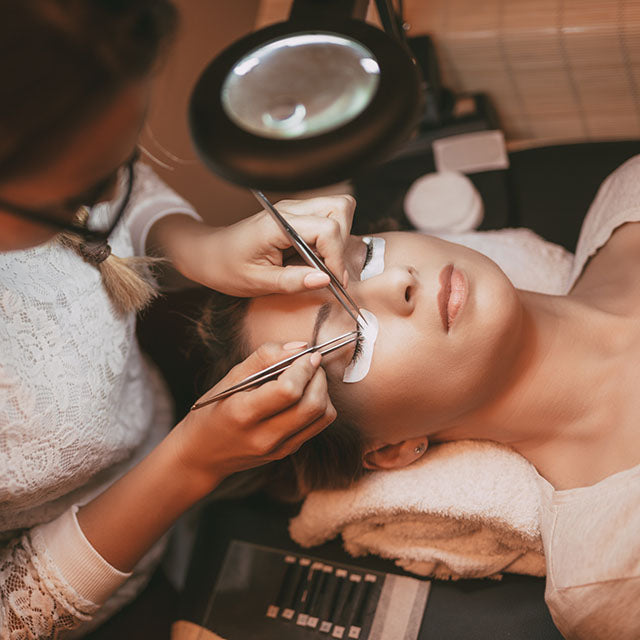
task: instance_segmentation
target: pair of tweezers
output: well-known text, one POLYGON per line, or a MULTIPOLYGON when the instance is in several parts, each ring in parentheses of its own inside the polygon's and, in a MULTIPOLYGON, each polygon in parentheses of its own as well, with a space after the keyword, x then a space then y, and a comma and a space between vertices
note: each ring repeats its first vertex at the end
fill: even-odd
POLYGON ((195 410, 228 397, 236 392, 243 391, 263 383, 276 377, 291 366, 298 359, 306 354, 319 351, 321 355, 325 355, 344 346, 354 342, 358 335, 358 331, 352 331, 327 341, 321 344, 315 345, 282 360, 246 378, 240 382, 217 394, 212 397, 192 405, 191 410, 195 410))
POLYGON ((271 215, 278 225, 287 236, 296 250, 308 265, 315 268, 328 275, 330 279, 328 286, 331 291, 338 301, 358 325, 367 323, 366 319, 362 316, 356 303, 349 295, 340 282, 332 272, 308 245, 271 203, 267 197, 260 190, 251 190, 255 197, 271 215))

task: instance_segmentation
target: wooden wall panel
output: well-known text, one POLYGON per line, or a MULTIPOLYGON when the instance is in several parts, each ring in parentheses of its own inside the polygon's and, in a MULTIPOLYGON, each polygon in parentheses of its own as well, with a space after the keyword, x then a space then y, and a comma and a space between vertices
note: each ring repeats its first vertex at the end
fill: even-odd
MULTIPOLYGON (((640 0, 405 0, 405 15, 409 34, 429 33, 434 38, 446 84, 458 92, 486 91, 492 97, 500 115, 508 139, 515 142, 548 142, 635 138, 640 137, 640 0)), ((286 18, 291 0, 262 0, 258 16, 260 26, 286 18)))
POLYGON ((164 181, 190 201, 204 218, 213 224, 225 224, 233 222, 259 210, 259 206, 247 190, 233 185, 212 174, 197 158, 189 134, 187 117, 188 103, 192 89, 200 73, 214 56, 225 47, 252 30, 259 6, 259 0, 240 0, 234 3, 205 0, 175 0, 181 15, 180 28, 175 42, 169 51, 167 57, 156 78, 153 98, 147 122, 141 137, 141 143, 157 160, 146 159, 164 181))

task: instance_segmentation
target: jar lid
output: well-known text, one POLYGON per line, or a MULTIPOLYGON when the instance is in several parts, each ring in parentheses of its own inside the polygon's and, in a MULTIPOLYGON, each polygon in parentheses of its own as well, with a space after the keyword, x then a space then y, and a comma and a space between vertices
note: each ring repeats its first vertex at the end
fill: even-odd
POLYGON ((405 195, 404 208, 407 218, 417 229, 425 231, 441 231, 462 232, 476 229, 482 221, 484 212, 483 203, 480 195, 469 178, 462 173, 446 171, 426 174, 415 181, 405 195))

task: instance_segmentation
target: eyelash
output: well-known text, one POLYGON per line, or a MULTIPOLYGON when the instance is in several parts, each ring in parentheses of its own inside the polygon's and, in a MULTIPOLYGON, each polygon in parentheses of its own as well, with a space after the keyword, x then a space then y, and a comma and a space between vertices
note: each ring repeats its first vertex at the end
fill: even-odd
POLYGON ((363 349, 363 339, 362 332, 360 326, 358 326, 357 331, 358 335, 355 344, 354 352, 351 361, 353 364, 361 356, 363 349))
MULTIPOLYGON (((359 325, 356 328, 358 334, 352 358, 350 363, 354 363, 361 356, 363 349, 363 338, 361 329, 359 325)), ((364 261, 362 267, 361 271, 363 271, 370 261, 373 255, 373 243, 370 242, 366 244, 366 252, 364 261)))
POLYGON ((373 244, 374 243, 370 242, 366 244, 366 252, 364 261, 361 270, 362 272, 369 263, 373 255, 373 244))

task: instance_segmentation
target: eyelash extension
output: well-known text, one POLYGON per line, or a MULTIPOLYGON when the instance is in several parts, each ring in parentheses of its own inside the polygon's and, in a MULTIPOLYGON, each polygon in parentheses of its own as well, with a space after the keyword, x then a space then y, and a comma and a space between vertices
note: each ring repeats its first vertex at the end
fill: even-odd
MULTIPOLYGON (((362 354, 363 348, 362 341, 363 343, 363 338, 361 328, 359 324, 356 326, 357 334, 357 338, 355 344, 354 352, 351 361, 351 363, 355 363, 362 354)), ((366 243, 366 252, 364 261, 362 267, 361 271, 365 271, 364 270, 371 260, 373 256, 373 243, 371 242, 366 243)))
POLYGON ((362 344, 363 340, 362 331, 359 324, 356 329, 358 335, 355 344, 354 352, 351 361, 351 363, 355 363, 362 354, 363 350, 362 344))
POLYGON ((371 260, 371 259, 373 255, 373 244, 372 242, 368 242, 367 244, 366 242, 366 251, 364 263, 363 263, 361 271, 365 271, 364 270, 371 260))

